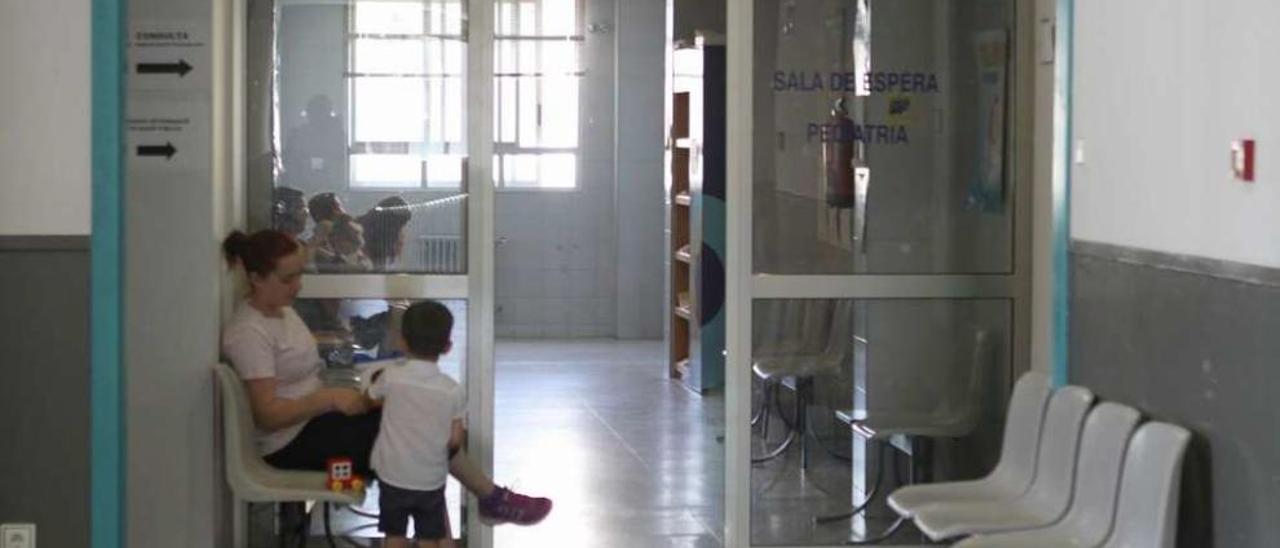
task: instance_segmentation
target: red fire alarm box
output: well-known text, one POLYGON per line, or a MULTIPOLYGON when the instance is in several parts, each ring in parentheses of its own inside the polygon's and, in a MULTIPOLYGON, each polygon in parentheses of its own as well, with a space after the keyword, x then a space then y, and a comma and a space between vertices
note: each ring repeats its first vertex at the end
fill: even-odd
POLYGON ((1232 169, 1235 176, 1238 180, 1249 182, 1253 182, 1255 177, 1255 141, 1251 139, 1246 139, 1233 142, 1232 147, 1232 169))

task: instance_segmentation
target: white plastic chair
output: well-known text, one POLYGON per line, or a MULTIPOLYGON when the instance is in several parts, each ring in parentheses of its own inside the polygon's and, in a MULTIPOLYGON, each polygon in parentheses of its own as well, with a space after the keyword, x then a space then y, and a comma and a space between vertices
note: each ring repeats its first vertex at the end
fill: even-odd
POLYGON ((786 334, 768 342, 762 341, 764 347, 753 363, 753 373, 766 384, 762 412, 763 429, 762 436, 767 441, 771 407, 777 403, 776 391, 780 383, 789 378, 794 380, 796 395, 796 424, 791 425, 787 436, 779 446, 752 460, 757 463, 770 460, 784 453, 794 441, 799 441, 801 453, 801 468, 807 468, 809 461, 809 437, 813 435, 809 428, 806 409, 812 404, 814 379, 819 376, 839 374, 841 367, 852 367, 852 328, 853 300, 797 300, 782 304, 784 322, 790 318, 799 321, 794 325, 780 325, 786 334))
POLYGON ((939 398, 929 409, 904 409, 893 406, 887 408, 867 410, 865 418, 854 417, 851 426, 859 433, 869 439, 885 440, 897 435, 916 436, 931 438, 958 438, 968 436, 976 427, 981 415, 983 406, 982 393, 990 366, 991 341, 989 331, 980 328, 973 331, 973 351, 968 361, 969 373, 967 385, 958 397, 939 398))
POLYGON ((896 490, 888 499, 889 504, 901 517, 912 518, 920 508, 936 503, 978 500, 999 500, 1010 499, 1023 495, 1034 478, 1038 445, 1046 407, 1051 393, 1049 378, 1041 372, 1027 372, 1017 381, 1009 403, 1003 436, 1001 457, 995 468, 986 477, 975 480, 907 486, 896 490))
POLYGON ((956 548, 1095 548, 1106 538, 1114 523, 1118 484, 1123 466, 1126 447, 1141 416, 1134 408, 1111 402, 1104 402, 1095 407, 1086 420, 1079 453, 1074 492, 1070 508, 1061 520, 1046 528, 991 535, 978 535, 956 544, 956 548))
MULTIPOLYGON (((934 402, 927 408, 904 408, 894 405, 857 412, 849 410, 836 411, 838 420, 849 424, 854 433, 880 445, 883 463, 886 458, 883 452, 894 437, 905 436, 913 447, 911 470, 916 470, 916 451, 931 454, 934 440, 942 438, 960 438, 970 435, 977 426, 983 407, 982 391, 990 369, 992 345, 990 333, 985 327, 973 330, 973 345, 968 364, 968 380, 964 391, 957 397, 947 397, 934 402)), ((847 512, 814 518, 816 523, 826 523, 848 519, 866 510, 877 497, 883 481, 886 466, 882 465, 877 468, 871 488, 862 502, 847 512)), ((878 535, 868 536, 857 544, 877 542, 895 534, 904 521, 899 519, 878 535)))
POLYGON ((934 541, 966 535, 990 533, 1045 527, 1059 520, 1067 510, 1071 498, 1082 426, 1093 400, 1093 393, 1083 387, 1069 386, 1056 391, 1050 401, 1040 439, 1035 477, 1026 492, 1016 499, 1004 500, 939 503, 926 506, 918 510, 915 517, 915 525, 934 541))
MULTIPOLYGON (((363 493, 329 491, 326 487, 327 475, 321 472, 279 470, 267 464, 257 453, 253 439, 254 425, 247 395, 240 377, 227 364, 216 364, 215 371, 220 389, 223 414, 224 454, 226 477, 233 494, 233 541, 237 548, 247 547, 247 503, 317 502, 356 505, 362 502, 363 493)), ((326 514, 326 530, 329 525, 326 514)))
POLYGON ((1102 548, 1174 548, 1176 537, 1177 512, 1179 503, 1182 464, 1190 434, 1185 428, 1161 422, 1149 422, 1140 427, 1130 442, 1121 481, 1115 526, 1102 548))

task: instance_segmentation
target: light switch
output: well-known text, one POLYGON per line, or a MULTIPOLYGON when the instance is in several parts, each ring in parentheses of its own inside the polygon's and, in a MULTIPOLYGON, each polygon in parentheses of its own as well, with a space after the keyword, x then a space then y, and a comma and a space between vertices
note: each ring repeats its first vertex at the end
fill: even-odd
POLYGON ((1084 165, 1086 160, 1085 151, 1085 139, 1077 139, 1073 151, 1073 162, 1077 165, 1084 165))

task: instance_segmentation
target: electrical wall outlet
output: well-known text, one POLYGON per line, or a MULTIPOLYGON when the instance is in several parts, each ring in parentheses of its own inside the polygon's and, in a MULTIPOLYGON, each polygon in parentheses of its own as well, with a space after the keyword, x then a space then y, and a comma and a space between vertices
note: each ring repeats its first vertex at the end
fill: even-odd
POLYGON ((0 524, 0 548, 36 548, 36 525, 33 523, 19 523, 17 524, 0 524))

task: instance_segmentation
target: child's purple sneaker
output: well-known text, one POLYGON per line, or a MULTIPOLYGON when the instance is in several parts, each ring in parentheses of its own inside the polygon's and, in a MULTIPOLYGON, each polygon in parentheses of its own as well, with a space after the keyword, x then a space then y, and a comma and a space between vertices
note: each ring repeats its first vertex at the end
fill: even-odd
POLYGON ((496 487, 492 494, 479 500, 479 512, 482 522, 488 525, 497 525, 505 523, 511 523, 519 525, 533 525, 544 519, 552 509, 552 503, 551 499, 540 497, 531 497, 514 492, 502 487, 496 487))

